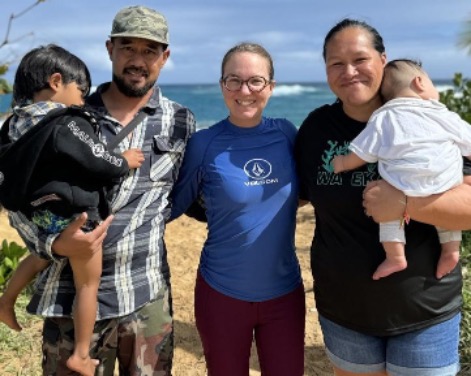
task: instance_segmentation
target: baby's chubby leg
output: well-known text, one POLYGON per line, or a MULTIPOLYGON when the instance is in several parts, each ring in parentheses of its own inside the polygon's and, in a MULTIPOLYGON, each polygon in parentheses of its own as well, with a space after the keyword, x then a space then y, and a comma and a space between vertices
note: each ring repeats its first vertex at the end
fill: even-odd
POLYGON ((436 276, 439 280, 451 272, 455 268, 459 261, 460 250, 460 246, 461 242, 459 241, 453 241, 451 242, 443 243, 440 257, 438 263, 436 272, 436 276))
POLYGON ((386 258, 378 267, 374 273, 372 278, 375 280, 386 277, 396 272, 404 270, 407 266, 407 261, 405 255, 405 235, 404 230, 400 221, 390 221, 392 222, 380 223, 380 240, 382 243, 386 254, 386 258))
POLYGON ((462 236, 461 231, 450 231, 437 227, 439 238, 441 245, 441 254, 438 263, 436 272, 436 276, 439 280, 451 272, 455 268, 459 261, 459 257, 461 241, 462 236))
POLYGON ((386 258, 378 267, 374 273, 372 278, 375 280, 386 277, 396 272, 401 271, 407 268, 407 261, 405 255, 405 247, 404 243, 396 242, 382 242, 386 254, 386 258))

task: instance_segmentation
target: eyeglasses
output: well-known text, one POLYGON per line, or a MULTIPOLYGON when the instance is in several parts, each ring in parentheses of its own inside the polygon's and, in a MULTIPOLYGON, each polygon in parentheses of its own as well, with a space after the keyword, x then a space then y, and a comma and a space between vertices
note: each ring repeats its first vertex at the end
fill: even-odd
POLYGON ((259 92, 263 90, 267 86, 272 82, 260 76, 253 76, 246 80, 242 80, 236 76, 227 76, 222 78, 222 82, 225 88, 229 91, 237 91, 241 90, 243 84, 247 84, 248 89, 252 92, 259 92))

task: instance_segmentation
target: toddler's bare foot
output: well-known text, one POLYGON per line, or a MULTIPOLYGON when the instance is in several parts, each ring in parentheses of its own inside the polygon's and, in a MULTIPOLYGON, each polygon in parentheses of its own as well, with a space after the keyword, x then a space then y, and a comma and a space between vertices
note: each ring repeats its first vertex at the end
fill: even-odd
POLYGON ((436 274, 436 278, 440 279, 451 272, 456 266, 459 260, 459 250, 460 242, 451 242, 442 244, 442 250, 441 255, 439 259, 436 274))
POLYGON ((67 367, 83 376, 94 376, 96 367, 99 365, 99 361, 96 359, 92 359, 88 356, 84 358, 80 357, 78 354, 74 353, 67 361, 67 367))
POLYGON ((0 322, 2 322, 12 329, 16 331, 20 331, 23 329, 22 328, 17 321, 16 315, 14 309, 14 305, 3 301, 4 299, 0 298, 0 322))
POLYGON ((402 260, 394 259, 395 260, 386 259, 380 264, 374 273, 372 278, 375 280, 386 277, 396 272, 401 271, 407 268, 407 262, 405 258, 400 259, 402 260))

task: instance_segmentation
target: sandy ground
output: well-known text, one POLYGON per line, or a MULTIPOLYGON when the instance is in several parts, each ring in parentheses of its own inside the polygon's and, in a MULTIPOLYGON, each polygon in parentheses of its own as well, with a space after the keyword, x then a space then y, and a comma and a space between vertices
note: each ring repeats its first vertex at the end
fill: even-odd
MULTIPOLYGON (((193 305, 193 296, 195 275, 201 249, 206 236, 206 228, 203 224, 184 216, 169 224, 165 236, 169 253, 169 260, 172 276, 176 346, 173 373, 174 376, 202 376, 206 374, 203 352, 194 322, 193 305)), ((331 376, 332 372, 324 351, 321 333, 319 329, 312 290, 313 286, 309 262, 309 249, 314 226, 313 212, 311 207, 301 208, 298 214, 296 244, 306 291, 306 304, 307 308, 306 317, 305 358, 305 376, 331 376)), ((15 231, 8 226, 5 213, 0 213, 0 242, 4 239, 21 242, 15 231)), ((260 375, 255 348, 253 348, 252 354, 250 375, 260 375)), ((40 327, 26 329, 39 333, 32 340, 38 343, 31 348, 38 349, 40 341, 39 335, 40 327)), ((27 360, 16 359, 20 365, 33 359, 39 359, 39 354, 34 354, 27 360)), ((29 375, 18 370, 10 375, 29 375)))

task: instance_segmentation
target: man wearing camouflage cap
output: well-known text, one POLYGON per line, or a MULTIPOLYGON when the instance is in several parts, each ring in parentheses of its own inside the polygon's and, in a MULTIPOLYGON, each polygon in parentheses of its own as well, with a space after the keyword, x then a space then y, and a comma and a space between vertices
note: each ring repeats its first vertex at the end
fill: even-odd
MULTIPOLYGON (((84 214, 56 238, 39 239, 37 252, 49 259, 79 252, 93 252, 103 244, 103 270, 98 297, 98 309, 91 356, 100 361, 96 374, 114 376, 115 361, 118 361, 120 375, 171 375, 173 351, 173 331, 169 268, 163 239, 165 223, 170 214, 169 196, 181 164, 187 141, 195 129, 195 118, 190 110, 164 97, 156 82, 170 54, 168 28, 164 15, 143 6, 131 6, 121 10, 116 14, 106 46, 112 65, 112 82, 101 84, 86 102, 104 117, 99 121, 102 139, 108 143, 141 111, 146 115, 128 137, 124 138, 115 151, 122 152, 130 148, 140 148, 146 157, 142 167, 125 177, 112 198, 113 216, 92 232, 84 233, 80 228, 87 218, 84 214)), ((73 322, 71 315, 74 296, 72 273, 66 268, 59 273, 44 272, 38 292, 27 309, 45 317, 43 341, 43 371, 45 375, 72 375, 65 362, 73 351, 73 322)))

